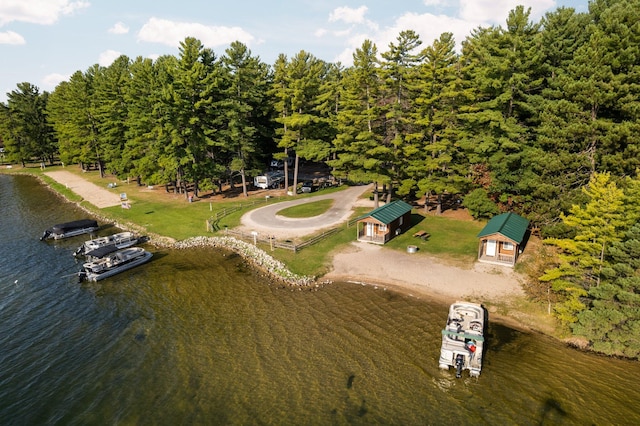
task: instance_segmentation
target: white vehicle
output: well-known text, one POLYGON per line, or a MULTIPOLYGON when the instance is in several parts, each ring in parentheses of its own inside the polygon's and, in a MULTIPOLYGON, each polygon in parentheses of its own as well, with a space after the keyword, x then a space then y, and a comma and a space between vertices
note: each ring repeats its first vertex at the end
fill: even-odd
POLYGON ((254 186, 263 189, 274 188, 278 188, 284 180, 284 173, 281 171, 275 171, 271 172, 268 172, 263 175, 257 176, 254 179, 254 186))

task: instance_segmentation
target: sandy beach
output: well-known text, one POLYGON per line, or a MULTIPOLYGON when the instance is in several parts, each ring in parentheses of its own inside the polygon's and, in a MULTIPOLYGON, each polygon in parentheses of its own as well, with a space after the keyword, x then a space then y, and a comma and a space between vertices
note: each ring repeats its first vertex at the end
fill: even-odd
MULTIPOLYGON (((461 299, 465 299, 478 302, 503 301, 524 295, 521 285, 522 277, 511 268, 475 262, 471 268, 467 269, 443 263, 433 257, 418 253, 406 253, 388 249, 378 245, 358 242, 353 242, 350 246, 334 253, 330 272, 320 279, 327 281, 341 281, 392 289, 417 297, 429 297, 448 303, 461 299)), ((65 185, 70 189, 98 208, 102 208, 120 204, 119 195, 96 185, 72 173, 64 171, 46 172, 46 174, 58 182, 65 185)), ((314 230, 303 227, 297 230, 289 226, 289 229, 279 229, 277 233, 279 238, 288 237, 300 237, 314 230)), ((352 206, 360 206, 371 201, 360 198, 353 198, 352 206)), ((243 225, 248 228, 260 225, 243 219, 243 225)), ((353 196, 360 196, 357 191, 353 196)))
POLYGON ((69 189, 82 197, 87 201, 97 207, 102 208, 121 205, 120 194, 112 192, 107 189, 98 186, 73 173, 65 171, 53 171, 43 173, 59 183, 63 184, 69 189))
POLYGON ((523 278, 509 267, 476 263, 469 269, 444 264, 429 256, 417 254, 403 253, 372 244, 355 242, 347 249, 335 254, 333 258, 332 270, 323 278, 335 281, 343 281, 380 286, 387 286, 417 297, 426 296, 444 301, 448 303, 461 299, 476 301, 496 301, 524 295, 519 281, 523 278))

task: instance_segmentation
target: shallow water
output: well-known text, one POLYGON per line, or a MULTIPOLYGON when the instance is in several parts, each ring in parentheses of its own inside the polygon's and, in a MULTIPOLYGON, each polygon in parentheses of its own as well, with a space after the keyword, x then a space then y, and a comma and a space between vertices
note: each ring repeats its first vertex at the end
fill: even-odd
POLYGON ((64 203, 30 177, 0 176, 0 410, 1 424, 408 424, 639 424, 640 363, 580 353, 544 336, 510 329, 489 319, 485 364, 480 378, 455 379, 454 373, 438 370, 440 330, 446 320, 447 306, 372 287, 338 282, 315 291, 292 290, 275 285, 234 254, 209 249, 169 250, 148 248, 155 253, 151 263, 97 283, 80 283, 71 274, 80 268, 71 255, 83 238, 44 243, 37 239, 52 224, 85 217, 72 205, 64 203))

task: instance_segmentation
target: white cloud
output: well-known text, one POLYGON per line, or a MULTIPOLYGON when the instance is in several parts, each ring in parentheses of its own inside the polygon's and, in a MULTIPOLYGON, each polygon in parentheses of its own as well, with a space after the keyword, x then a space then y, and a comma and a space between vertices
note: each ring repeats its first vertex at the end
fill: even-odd
POLYGON ((435 39, 438 39, 443 32, 452 32, 457 46, 460 47, 462 42, 480 22, 476 21, 467 21, 443 15, 423 14, 407 13, 397 19, 392 27, 386 28, 383 32, 379 33, 375 40, 379 50, 383 52, 387 50, 390 42, 396 43, 396 40, 401 31, 408 30, 413 30, 419 35, 424 47, 432 44, 435 39))
POLYGON ((49 25, 55 23, 61 15, 68 15, 73 13, 77 10, 89 7, 91 3, 81 0, 76 1, 66 0, 2 0, 0 3, 0 26, 16 21, 36 24, 49 25))
POLYGON ((45 76, 42 80, 42 89, 50 92, 54 90, 57 85, 64 81, 68 81, 71 75, 65 75, 57 73, 53 73, 45 76))
MULTIPOLYGON (((352 65, 352 53, 360 47, 365 39, 370 39, 375 43, 380 53, 387 51, 390 43, 395 43, 400 32, 406 30, 413 30, 419 35, 422 42, 422 48, 429 46, 444 32, 452 32, 456 43, 456 48, 459 52, 462 42, 471 34, 472 30, 480 26, 485 27, 492 25, 504 25, 509 11, 513 10, 518 4, 523 4, 525 9, 531 7, 532 11, 530 19, 535 22, 547 11, 557 6, 555 0, 433 0, 422 0, 426 6, 444 5, 451 6, 453 2, 458 9, 458 16, 437 15, 429 13, 406 13, 397 18, 391 25, 378 30, 373 23, 369 24, 366 20, 359 21, 357 28, 367 31, 355 34, 355 23, 349 35, 335 31, 331 35, 338 36, 343 36, 345 48, 334 60, 339 61, 345 66, 352 65)), ((337 9, 331 14, 335 21, 339 16, 352 16, 352 23, 357 19, 353 15, 336 13, 337 9)))
POLYGON ((201 41, 204 45, 209 47, 226 46, 235 41, 239 41, 249 46, 254 41, 254 37, 240 27, 208 26, 198 23, 176 22, 153 17, 149 19, 140 30, 138 34, 138 41, 161 43, 169 46, 176 47, 187 37, 194 37, 201 41))
POLYGON ((509 11, 513 10, 519 5, 523 5, 526 9, 530 7, 532 11, 531 18, 541 17, 544 12, 556 6, 555 0, 460 0, 460 17, 465 20, 476 21, 501 25, 505 23, 509 11))
POLYGON ((98 62, 99 65, 107 67, 113 63, 115 59, 116 59, 122 55, 122 53, 117 51, 112 50, 108 50, 101 53, 100 53, 99 57, 98 62))
POLYGON ((114 26, 108 29, 108 32, 114 34, 118 34, 118 35, 122 34, 126 34, 129 32, 129 28, 125 24, 121 22, 117 22, 114 26))
POLYGON ((346 7, 339 7, 335 9, 330 13, 329 20, 330 22, 334 22, 341 21, 347 23, 363 23, 365 20, 364 16, 368 9, 366 6, 361 6, 356 9, 344 6, 346 7))
POLYGON ((5 32, 0 32, 0 44, 19 45, 27 44, 26 43, 25 39, 19 34, 12 31, 7 31, 5 32))

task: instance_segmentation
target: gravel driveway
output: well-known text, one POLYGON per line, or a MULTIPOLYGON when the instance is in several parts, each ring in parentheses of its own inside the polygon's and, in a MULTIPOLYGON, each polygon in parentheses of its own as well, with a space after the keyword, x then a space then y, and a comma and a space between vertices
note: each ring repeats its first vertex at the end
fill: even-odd
POLYGON ((269 235, 278 238, 287 238, 298 237, 314 233, 320 230, 333 227, 347 220, 363 194, 373 188, 370 184, 369 185, 355 186, 336 192, 271 204, 248 212, 241 219, 243 231, 255 231, 265 236, 269 235), (288 218, 277 214, 277 212, 289 207, 325 199, 333 199, 334 203, 328 211, 320 215, 308 218, 288 218))

